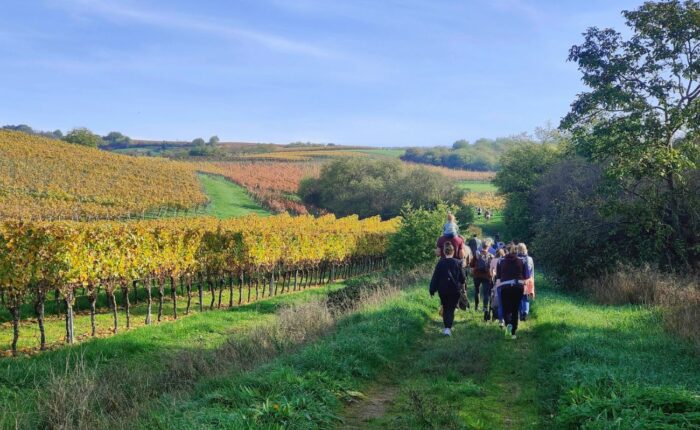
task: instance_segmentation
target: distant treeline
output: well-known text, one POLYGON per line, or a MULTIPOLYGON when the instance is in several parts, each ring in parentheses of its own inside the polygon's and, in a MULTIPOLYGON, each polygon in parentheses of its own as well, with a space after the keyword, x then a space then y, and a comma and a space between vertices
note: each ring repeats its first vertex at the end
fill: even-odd
POLYGON ((460 169, 476 171, 500 171, 500 156, 509 149, 520 145, 536 143, 558 143, 562 138, 558 131, 547 126, 543 128, 536 128, 534 137, 527 133, 506 137, 491 139, 481 138, 472 143, 466 140, 458 140, 450 147, 440 147, 420 148, 416 147, 407 149, 405 154, 400 159, 416 163, 428 164, 456 169, 460 169))

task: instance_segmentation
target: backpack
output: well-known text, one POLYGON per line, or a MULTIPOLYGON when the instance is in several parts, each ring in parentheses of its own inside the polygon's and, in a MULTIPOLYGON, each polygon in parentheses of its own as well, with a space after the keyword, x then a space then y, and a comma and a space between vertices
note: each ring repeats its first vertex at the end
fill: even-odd
POLYGON ((488 272, 490 269, 490 265, 492 257, 488 252, 485 256, 483 253, 479 252, 478 256, 477 254, 476 267, 477 271, 482 272, 488 272))

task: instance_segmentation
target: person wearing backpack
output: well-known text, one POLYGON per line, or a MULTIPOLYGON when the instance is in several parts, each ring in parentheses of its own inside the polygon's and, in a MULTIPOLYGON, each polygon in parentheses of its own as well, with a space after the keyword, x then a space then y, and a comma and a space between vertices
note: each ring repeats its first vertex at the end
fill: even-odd
POLYGON ((485 241, 473 260, 472 267, 473 280, 475 289, 475 310, 478 310, 479 294, 481 294, 484 316, 484 321, 489 321, 490 318, 489 305, 491 290, 493 286, 492 282, 491 265, 493 255, 489 253, 489 243, 485 241))
POLYGON ((466 282, 461 260, 453 257, 455 256, 455 249, 451 242, 447 241, 443 247, 443 252, 446 258, 440 258, 436 266, 430 282, 429 292, 432 298, 437 291, 442 307, 442 313, 444 328, 442 332, 445 336, 451 336, 454 318, 454 314, 460 298, 462 289, 466 282))
POLYGON ((498 287, 500 292, 500 305, 506 326, 506 337, 512 339, 516 339, 516 333, 518 325, 520 305, 524 290, 524 282, 529 276, 527 270, 527 266, 517 254, 518 250, 517 247, 511 244, 508 248, 506 256, 502 258, 497 266, 497 274, 496 276, 499 281, 498 287))
POLYGON ((518 243, 518 255, 527 267, 527 273, 529 276, 524 283, 524 293, 521 301, 520 314, 520 320, 525 321, 529 315, 530 309, 530 300, 534 298, 535 294, 534 277, 534 261, 528 254, 526 243, 518 243))

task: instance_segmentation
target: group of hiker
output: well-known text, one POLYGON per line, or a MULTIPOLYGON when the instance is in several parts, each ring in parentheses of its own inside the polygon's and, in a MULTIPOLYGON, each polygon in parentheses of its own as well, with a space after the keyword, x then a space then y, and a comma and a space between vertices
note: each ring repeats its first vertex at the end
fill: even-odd
POLYGON ((437 241, 435 252, 439 259, 432 277, 429 290, 432 297, 437 291, 441 304, 440 312, 443 318, 444 326, 442 333, 447 336, 451 335, 456 307, 468 311, 470 307, 467 292, 467 272, 471 272, 474 288, 474 311, 478 311, 481 302, 484 322, 497 321, 505 330, 506 338, 515 339, 519 321, 527 320, 530 310, 530 301, 535 297, 534 274, 534 261, 528 254, 527 245, 513 241, 506 244, 501 241, 497 233, 494 238, 479 239, 475 233, 467 242, 460 234, 454 215, 448 214, 447 221, 443 227, 443 233, 437 241))

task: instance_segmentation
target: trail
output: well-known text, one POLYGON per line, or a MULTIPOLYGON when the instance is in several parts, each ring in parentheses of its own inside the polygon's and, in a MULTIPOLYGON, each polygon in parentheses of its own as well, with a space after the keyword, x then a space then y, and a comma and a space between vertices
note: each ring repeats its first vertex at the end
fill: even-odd
POLYGON ((497 323, 485 323, 481 312, 458 312, 453 336, 447 339, 440 334, 441 320, 437 312, 412 352, 390 368, 364 392, 365 398, 348 406, 343 412, 341 429, 420 428, 447 429, 518 429, 539 428, 540 422, 536 405, 536 366, 532 358, 531 321, 524 323, 516 341, 506 340, 497 323))

